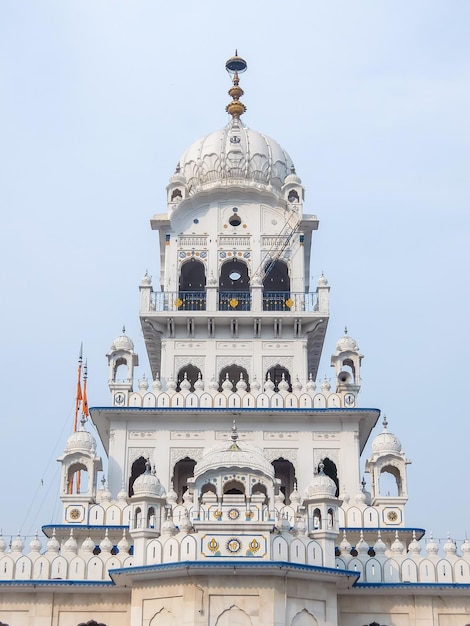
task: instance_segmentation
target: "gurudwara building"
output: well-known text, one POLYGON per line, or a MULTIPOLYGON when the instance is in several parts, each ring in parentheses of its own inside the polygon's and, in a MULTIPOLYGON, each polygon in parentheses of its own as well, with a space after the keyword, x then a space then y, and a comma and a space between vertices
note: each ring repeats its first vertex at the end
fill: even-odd
POLYGON ((36 537, 27 547, 19 535, 8 548, 0 538, 0 626, 465 626, 470 624, 470 540, 460 545, 449 539, 441 552, 433 539, 422 540, 425 530, 406 526, 408 457, 378 409, 360 407, 361 355, 357 342, 345 332, 330 356, 336 384, 316 380, 329 317, 329 285, 322 274, 314 292, 309 291, 312 236, 319 226, 317 216, 304 212, 305 190, 289 155, 276 141, 247 127, 240 119, 245 111, 238 77, 247 65, 237 54, 225 64, 232 77, 227 126, 194 142, 182 155, 167 185, 167 211, 152 216, 151 228, 159 233, 160 277, 157 286, 146 273, 140 285, 140 318, 153 380, 133 380, 138 357, 125 331, 113 342, 108 353, 110 405, 89 410, 108 458, 106 478, 87 421, 87 405, 60 458, 62 515, 54 525, 43 526, 44 541, 36 537), (370 459, 360 457, 370 436, 373 444, 370 459), (370 476, 370 493, 362 479, 362 465, 370 476))

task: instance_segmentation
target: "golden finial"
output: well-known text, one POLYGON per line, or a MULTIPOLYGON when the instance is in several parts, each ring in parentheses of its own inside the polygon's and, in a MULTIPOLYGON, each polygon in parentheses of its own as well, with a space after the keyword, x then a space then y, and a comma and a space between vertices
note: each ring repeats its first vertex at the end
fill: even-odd
POLYGON ((243 89, 239 86, 239 73, 243 73, 247 68, 247 64, 245 60, 238 56, 237 50, 235 50, 235 55, 233 56, 227 61, 225 66, 228 73, 233 75, 233 86, 229 89, 228 94, 232 97, 232 101, 227 105, 226 110, 233 118, 238 118, 246 111, 246 107, 239 99, 244 93, 243 89))

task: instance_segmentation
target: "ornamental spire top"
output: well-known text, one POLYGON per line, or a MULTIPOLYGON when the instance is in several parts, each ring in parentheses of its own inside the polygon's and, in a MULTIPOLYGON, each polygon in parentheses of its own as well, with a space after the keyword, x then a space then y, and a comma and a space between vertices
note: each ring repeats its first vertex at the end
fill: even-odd
POLYGON ((228 90, 228 94, 232 97, 232 101, 227 105, 226 110, 233 118, 238 118, 246 111, 246 107, 240 100, 240 98, 244 93, 243 89, 239 86, 239 73, 245 72, 247 68, 247 64, 245 60, 238 56, 237 50, 235 50, 235 55, 228 60, 225 65, 227 72, 233 76, 232 80, 233 84, 231 88, 228 90))

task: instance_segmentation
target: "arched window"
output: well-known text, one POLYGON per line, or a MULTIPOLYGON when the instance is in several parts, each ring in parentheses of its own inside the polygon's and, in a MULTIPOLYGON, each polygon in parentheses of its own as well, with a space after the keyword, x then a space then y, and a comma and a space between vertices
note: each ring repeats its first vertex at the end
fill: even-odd
POLYGON ((129 479, 128 491, 129 497, 133 496, 134 494, 133 484, 138 477, 146 471, 146 460, 142 456, 137 459, 133 463, 131 471, 131 475, 129 479))
POLYGON ((401 476, 398 468, 391 466, 386 466, 381 469, 379 480, 379 492, 381 496, 402 496, 402 489, 401 476))
POLYGON ((223 391, 222 383, 228 379, 232 384, 232 391, 236 391, 236 385, 242 378, 247 385, 246 390, 250 392, 249 378, 246 369, 242 367, 235 364, 233 364, 222 369, 219 376, 219 391, 223 391))
POLYGON ((285 504, 289 504, 290 502, 289 498, 294 489, 295 479, 295 468, 291 462, 281 457, 281 458, 271 461, 275 471, 275 477, 281 481, 281 491, 284 495, 285 499, 285 504))
POLYGON ((188 488, 187 482, 188 478, 192 478, 194 474, 194 468, 197 462, 187 456, 176 463, 174 467, 172 480, 174 489, 177 494, 177 501, 180 505, 183 501, 183 497, 188 488))
POLYGON ((243 262, 237 259, 233 259, 224 263, 221 267, 219 281, 219 310, 250 310, 251 297, 250 290, 250 282, 247 265, 243 262))
POLYGON ((288 302, 290 295, 290 281, 287 264, 278 260, 268 264, 265 268, 266 274, 263 281, 263 309, 270 311, 278 311, 289 310, 288 302))
POLYGON ((181 301, 178 307, 181 310, 205 310, 206 306, 206 284, 205 269, 203 263, 193 258, 192 258, 181 266, 179 281, 179 301, 181 301))
MULTIPOLYGON (((339 493, 339 482, 337 474, 337 468, 334 462, 327 457, 322 460, 323 466, 323 471, 325 475, 330 477, 334 481, 336 488, 335 497, 338 497, 339 493)), ((320 470, 320 464, 317 468, 318 473, 320 470)))
POLYGON ((172 194, 171 195, 171 201, 178 201, 182 199, 182 194, 181 190, 177 188, 178 189, 173 190, 172 194))
POLYGON ((245 488, 244 484, 240 481, 235 480, 231 480, 224 484, 223 490, 224 496, 225 494, 234 495, 234 494, 243 495, 245 492, 245 488))
POLYGON ((177 386, 176 390, 179 392, 181 389, 180 385, 182 381, 185 377, 190 383, 190 391, 194 393, 194 385, 200 376, 202 377, 202 373, 200 369, 192 364, 187 364, 189 365, 184 366, 178 371, 177 378, 177 386))
POLYGON ((268 376, 270 377, 271 381, 273 381, 275 385, 274 389, 276 392, 279 391, 279 385, 284 375, 284 380, 289 384, 288 391, 290 392, 292 391, 291 378, 289 371, 284 367, 278 364, 268 370, 266 376, 266 380, 268 380, 268 376))
POLYGON ((113 378, 113 382, 125 382, 129 379, 128 366, 127 360, 124 358, 118 358, 114 365, 113 378))
POLYGON ((67 490, 69 494, 74 494, 87 493, 88 491, 89 484, 88 468, 82 463, 76 462, 69 466, 67 472, 67 490))

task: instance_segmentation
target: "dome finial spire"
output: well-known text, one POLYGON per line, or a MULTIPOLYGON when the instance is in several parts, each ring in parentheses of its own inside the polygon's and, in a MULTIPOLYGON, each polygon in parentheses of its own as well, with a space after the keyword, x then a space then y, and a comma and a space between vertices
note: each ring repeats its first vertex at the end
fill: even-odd
POLYGON ((227 105, 226 110, 233 118, 238 118, 246 111, 246 107, 240 100, 240 98, 244 93, 243 89, 239 86, 239 73, 243 73, 247 68, 247 64, 245 60, 237 55, 239 51, 235 50, 235 55, 228 60, 225 65, 227 72, 233 76, 232 83, 233 81, 233 86, 229 89, 228 94, 232 97, 232 101, 227 105))

